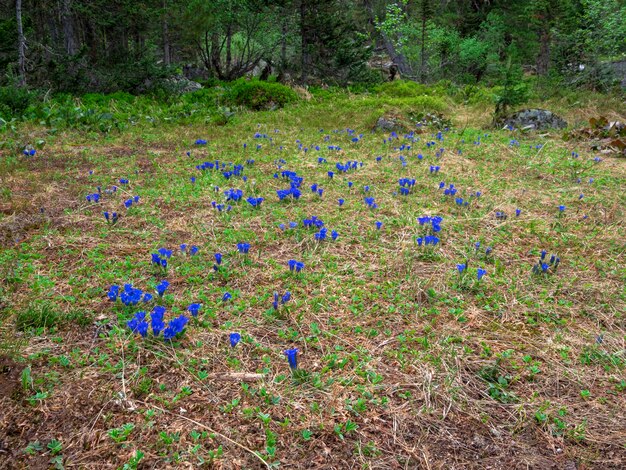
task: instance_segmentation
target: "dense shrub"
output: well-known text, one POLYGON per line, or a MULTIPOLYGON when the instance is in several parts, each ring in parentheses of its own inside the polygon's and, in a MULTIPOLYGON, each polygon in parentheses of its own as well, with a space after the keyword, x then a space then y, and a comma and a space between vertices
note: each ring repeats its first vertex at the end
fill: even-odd
POLYGON ((21 117, 29 106, 39 100, 39 93, 36 91, 32 91, 25 88, 11 87, 0 87, 0 116, 6 120, 9 120, 13 117, 17 118, 21 117))
POLYGON ((233 83, 226 97, 235 105, 242 106, 255 110, 270 109, 276 107, 281 107, 298 99, 297 93, 289 87, 277 83, 252 80, 240 79, 233 83))
POLYGON ((418 82, 403 80, 398 80, 385 83, 375 88, 378 93, 384 95, 398 98, 413 97, 421 95, 429 94, 430 90, 428 86, 417 83, 418 82))

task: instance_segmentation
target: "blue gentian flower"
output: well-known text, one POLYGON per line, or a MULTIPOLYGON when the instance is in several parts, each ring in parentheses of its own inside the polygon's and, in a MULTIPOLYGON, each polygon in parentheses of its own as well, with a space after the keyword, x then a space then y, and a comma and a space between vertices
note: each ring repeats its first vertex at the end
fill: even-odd
POLYGON ((172 339, 184 330, 185 326, 188 322, 188 318, 183 315, 171 320, 163 332, 163 339, 168 340, 172 339))
POLYGON ((162 280, 156 287, 157 292, 160 297, 162 297, 169 286, 169 282, 165 280, 162 280))
POLYGON ((560 205, 558 208, 560 212, 564 212, 566 210, 566 206, 564 205, 560 205))
POLYGON ((363 189, 364 189, 364 192, 369 192, 370 188, 367 184, 363 189))
POLYGON ((467 267, 467 265, 465 264, 457 264, 457 268, 459 272, 459 274, 462 274, 465 270, 467 267))
POLYGON ((150 315, 151 317, 151 324, 154 336, 158 336, 165 327, 163 320, 164 315, 166 310, 163 306, 155 306, 153 310, 150 315))
POLYGON ((184 253, 186 252, 187 244, 181 244, 180 247, 181 252, 184 253))
POLYGON ((191 183, 194 184, 195 184, 196 180, 196 177, 192 176, 190 179, 191 183))
POLYGON ((375 223, 377 230, 380 230, 383 224, 381 221, 376 221, 375 223))
POLYGON ((281 231, 285 231, 286 229, 286 228, 285 224, 281 223, 280 225, 279 223, 279 228, 281 231))
POLYGON ((348 181, 348 183, 347 183, 349 188, 352 188, 353 184, 353 183, 352 181, 348 181))
POLYGON ((519 217, 522 211, 520 210, 522 209, 517 208, 515 211, 516 217, 519 217))
POLYGON ((119 183, 123 185, 129 184, 129 180, 124 178, 120 178, 122 179, 119 179, 119 183))
POLYGON ((198 246, 192 245, 190 248, 189 252, 191 256, 193 256, 197 254, 199 250, 198 246))
POLYGON ((160 256, 164 257, 169 259, 172 255, 172 250, 169 250, 165 248, 161 248, 157 250, 160 256))
POLYGON ((328 173, 327 173, 330 179, 332 179, 334 175, 334 172, 332 171, 328 171, 328 173))
POLYGON ((345 202, 344 199, 340 199, 342 198, 338 199, 338 204, 340 207, 343 206, 344 202, 345 202))
POLYGON ((233 348, 240 342, 241 338, 241 337, 240 333, 232 332, 229 337, 230 343, 233 348))
POLYGON ((223 294, 222 301, 225 302, 226 302, 232 299, 232 294, 231 294, 228 292, 227 292, 223 294))
POLYGON ((276 292, 274 292, 273 295, 273 303, 272 303, 274 310, 278 310, 279 306, 278 301, 279 303, 279 294, 276 292))
POLYGON ((248 243, 238 243, 237 246, 238 251, 243 254, 247 254, 248 253, 250 248, 250 244, 248 243))
POLYGON ((478 268, 477 271, 477 280, 478 278, 479 282, 486 273, 486 270, 484 269, 478 268))
POLYGON ((487 247, 485 251, 485 255, 488 256, 492 253, 492 247, 487 247))
POLYGON ((260 207, 261 204, 264 200, 264 198, 260 197, 257 198, 253 197, 249 197, 245 200, 253 207, 260 207))
POLYGON ((297 369, 297 357, 299 350, 296 348, 292 348, 294 349, 289 349, 284 351, 284 353, 287 357, 289 365, 291 369, 297 369))
POLYGON ((196 317, 198 314, 201 307, 201 304, 197 303, 194 303, 190 304, 187 310, 190 312, 193 317, 196 317))
POLYGON ((331 237, 334 241, 335 240, 337 239, 339 235, 337 231, 333 230, 331 233, 331 237))
POLYGON ((305 267, 304 263, 296 261, 297 260, 291 259, 288 262, 288 264, 290 271, 301 272, 301 270, 305 267))
POLYGON ((547 251, 546 250, 542 250, 540 255, 540 259, 543 260, 544 260, 547 254, 547 251))
POLYGON ((215 257, 216 263, 217 265, 221 265, 222 261, 222 254, 220 253, 215 253, 215 257))
POLYGON ((119 286, 116 285, 112 285, 109 290, 107 294, 108 298, 112 301, 116 301, 119 295, 119 290, 120 290, 119 286))
POLYGON ((288 302, 291 298, 291 293, 288 291, 286 291, 281 298, 281 304, 283 304, 283 305, 288 302))
POLYGON ((207 145, 207 140, 203 139, 197 139, 195 142, 195 144, 199 146, 203 146, 207 145))
POLYGON ((131 199, 127 199, 129 200, 124 201, 124 204, 127 209, 131 207, 133 203, 133 200, 131 199))
POLYGON ((292 229, 297 227, 298 225, 298 223, 296 222, 289 222, 290 229, 291 227, 292 229))

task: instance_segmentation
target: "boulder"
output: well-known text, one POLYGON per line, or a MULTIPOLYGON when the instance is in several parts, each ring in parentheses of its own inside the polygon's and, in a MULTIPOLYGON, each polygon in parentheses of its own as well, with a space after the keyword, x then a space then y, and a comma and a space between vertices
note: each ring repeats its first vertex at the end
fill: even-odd
POLYGON ((513 114, 498 120, 498 126, 503 127, 512 127, 517 129, 526 130, 563 129, 567 127, 567 122, 557 115, 548 110, 542 109, 525 109, 517 112, 513 114))

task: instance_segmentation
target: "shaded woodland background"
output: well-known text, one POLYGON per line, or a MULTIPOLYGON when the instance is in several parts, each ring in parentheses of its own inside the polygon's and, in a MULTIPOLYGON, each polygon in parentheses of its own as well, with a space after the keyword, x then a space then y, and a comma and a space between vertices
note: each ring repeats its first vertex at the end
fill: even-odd
POLYGON ((396 1, 366 0, 274 1, 252 0, 1 0, 0 13, 0 83, 5 86, 25 85, 34 88, 73 93, 126 91, 137 94, 160 88, 166 78, 183 74, 206 85, 218 80, 233 80, 248 75, 272 75, 280 81, 304 84, 352 85, 380 83, 394 74, 424 83, 448 80, 458 84, 497 85, 532 73, 557 86, 586 87, 603 91, 620 85, 626 53, 626 1, 620 0, 522 0, 513 2, 502 0, 404 0, 396 1))

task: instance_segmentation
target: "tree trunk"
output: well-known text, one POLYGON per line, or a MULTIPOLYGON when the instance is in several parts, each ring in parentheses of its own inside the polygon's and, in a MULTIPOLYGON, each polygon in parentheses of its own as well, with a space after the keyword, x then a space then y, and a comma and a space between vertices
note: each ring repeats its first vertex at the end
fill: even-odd
POLYGON ((67 55, 72 56, 76 54, 77 50, 77 46, 74 31, 74 22, 71 11, 71 0, 62 0, 61 7, 61 17, 64 41, 64 47, 67 55))
MULTIPOLYGON (((409 76, 412 75, 412 70, 405 57, 401 53, 397 51, 393 43, 383 31, 380 31, 380 35, 378 39, 381 41, 388 55, 401 75, 405 75, 409 76)), ((376 18, 371 1, 365 0, 363 4, 367 12, 369 22, 375 30, 376 18)))
POLYGON ((280 63, 280 67, 279 76, 284 77, 285 72, 287 65, 287 44, 288 26, 288 22, 286 14, 282 22, 281 33, 281 44, 280 63))
POLYGON ((17 22, 18 42, 18 62, 19 86, 26 86, 26 59, 25 57, 26 43, 23 30, 22 15, 22 0, 16 0, 16 18, 17 22))
POLYGON ((547 27, 540 32, 540 48, 536 63, 537 75, 546 75, 549 69, 550 55, 550 34, 547 27))
POLYGON ((171 63, 171 49, 169 33, 169 27, 167 15, 167 1, 163 0, 162 6, 163 6, 162 30, 163 40, 163 55, 164 65, 169 66, 171 63))
POLYGON ((309 30, 306 0, 300 0, 300 18, 301 40, 301 82, 303 85, 307 83, 310 70, 311 57, 309 48, 310 46, 309 30))
POLYGON ((426 68, 426 54, 425 50, 426 38, 426 32, 427 20, 425 10, 422 15, 422 27, 421 36, 420 65, 420 82, 425 84, 426 68))
POLYGON ((226 36, 226 67, 225 74, 227 75, 228 79, 232 79, 231 75, 232 71, 232 25, 230 22, 227 27, 226 36))

